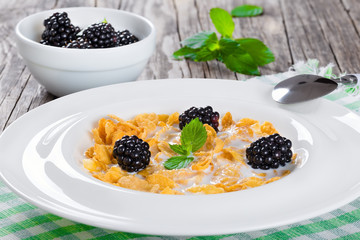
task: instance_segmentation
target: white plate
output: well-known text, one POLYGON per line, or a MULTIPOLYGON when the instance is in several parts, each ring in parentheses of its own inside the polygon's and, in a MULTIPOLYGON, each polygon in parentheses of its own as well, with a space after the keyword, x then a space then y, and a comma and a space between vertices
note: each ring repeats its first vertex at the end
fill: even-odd
POLYGON ((57 215, 82 223, 115 230, 138 233, 166 235, 201 235, 224 234, 263 229, 293 223, 325 213, 346 204, 360 196, 360 162, 356 153, 360 140, 360 117, 346 109, 326 100, 321 100, 295 105, 280 105, 271 100, 271 86, 249 81, 245 82, 204 79, 174 79, 176 80, 144 81, 108 86, 81 92, 58 99, 37 108, 21 117, 5 130, 0 138, 0 175, 12 190, 35 205, 57 215), (222 114, 228 111, 233 113, 234 118, 250 117, 262 121, 272 121, 281 134, 292 140, 294 148, 305 151, 309 157, 288 176, 268 185, 237 192, 213 195, 185 196, 175 196, 146 193, 116 187, 93 178, 82 167, 83 152, 92 144, 90 131, 96 124, 98 119, 109 114, 115 114, 126 119, 143 112, 169 113, 176 111, 181 112, 194 105, 199 106, 211 105, 222 114))

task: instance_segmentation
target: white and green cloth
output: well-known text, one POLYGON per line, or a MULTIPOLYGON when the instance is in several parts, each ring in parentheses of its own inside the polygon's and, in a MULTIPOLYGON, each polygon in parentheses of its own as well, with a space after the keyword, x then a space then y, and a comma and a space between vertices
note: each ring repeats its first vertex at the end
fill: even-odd
MULTIPOLYGON (((152 236, 121 232, 117 232, 77 223, 49 213, 30 204, 23 200, 11 191, 5 184, 0 181, 0 240, 11 239, 68 239, 144 239, 208 239, 212 240, 219 239, 224 239, 228 240, 237 239, 282 239, 350 239, 360 239, 360 198, 340 208, 326 214, 304 221, 280 227, 250 232, 226 235, 199 237, 172 237, 152 236)), ((300 62, 294 65, 288 72, 272 75, 257 77, 255 81, 261 81, 272 85, 286 78, 302 73, 315 74, 328 77, 332 77, 332 64, 319 68, 317 60, 310 60, 306 62, 300 62)), ((335 102, 351 110, 360 115, 360 83, 354 87, 349 87, 341 86, 332 93, 324 98, 335 102)))

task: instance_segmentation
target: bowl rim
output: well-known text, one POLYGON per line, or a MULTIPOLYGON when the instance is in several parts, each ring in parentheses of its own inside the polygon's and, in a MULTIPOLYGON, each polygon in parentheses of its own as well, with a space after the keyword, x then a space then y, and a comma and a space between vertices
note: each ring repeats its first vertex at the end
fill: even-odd
POLYGON ((27 37, 20 31, 20 26, 25 22, 31 18, 47 13, 53 13, 62 11, 77 10, 81 10, 81 9, 85 10, 90 9, 95 10, 101 10, 113 12, 121 12, 122 14, 126 14, 137 18, 141 20, 147 24, 150 29, 150 33, 145 37, 141 39, 137 42, 119 47, 105 48, 94 48, 86 49, 86 51, 92 52, 96 51, 97 52, 103 52, 105 53, 109 51, 116 51, 120 49, 127 49, 135 47, 142 42, 149 40, 147 39, 152 39, 155 34, 155 27, 153 23, 148 19, 142 16, 132 12, 119 9, 98 7, 70 7, 68 8, 57 8, 43 11, 34 13, 23 18, 16 24, 15 29, 15 33, 18 39, 30 45, 35 47, 47 49, 50 51, 77 51, 78 49, 69 48, 61 47, 56 47, 42 44, 27 37))

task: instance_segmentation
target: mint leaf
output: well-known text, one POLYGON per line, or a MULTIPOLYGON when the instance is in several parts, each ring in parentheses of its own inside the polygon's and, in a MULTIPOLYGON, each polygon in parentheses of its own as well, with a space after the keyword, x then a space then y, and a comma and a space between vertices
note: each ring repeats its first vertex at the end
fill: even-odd
POLYGON ((245 51, 240 47, 240 44, 236 41, 232 39, 228 38, 222 38, 219 42, 221 56, 226 56, 230 55, 239 49, 239 46, 241 51, 245 51))
POLYGON ((218 49, 219 47, 219 43, 218 38, 215 32, 213 32, 207 37, 209 38, 205 41, 205 45, 210 51, 214 51, 218 49))
POLYGON ((186 46, 192 48, 200 48, 206 45, 209 45, 210 42, 217 42, 217 37, 215 33, 213 32, 201 32, 199 33, 194 35, 182 41, 183 46, 186 46))
POLYGON ((169 144, 170 148, 175 152, 181 155, 186 155, 187 157, 190 153, 190 152, 185 146, 181 145, 174 144, 173 146, 173 144, 169 144))
POLYGON ((226 10, 219 8, 212 8, 210 11, 210 17, 216 29, 223 37, 227 37, 231 38, 235 28, 235 25, 232 19, 232 17, 226 10))
POLYGON ((223 62, 226 66, 226 67, 235 72, 241 73, 243 74, 259 76, 261 74, 260 73, 256 65, 253 61, 250 55, 246 53, 242 54, 235 53, 231 55, 226 57, 223 61, 223 62))
POLYGON ((207 133, 205 128, 202 122, 197 118, 195 118, 188 124, 182 129, 181 136, 180 135, 181 144, 186 147, 191 145, 191 152, 195 152, 201 148, 205 143, 207 138, 207 133))
POLYGON ((169 170, 175 169, 179 169, 187 167, 193 160, 194 159, 193 157, 181 156, 170 157, 164 164, 164 167, 169 170))
POLYGON ((219 47, 217 36, 214 32, 203 32, 185 40, 181 43, 185 46, 172 54, 175 59, 181 59, 181 57, 187 58, 197 62, 202 61, 208 61, 216 59, 219 53, 218 51, 219 47))
POLYGON ((257 39, 251 38, 239 38, 241 39, 236 39, 236 40, 245 51, 251 56, 255 63, 259 66, 263 66, 276 60, 273 54, 269 48, 261 41, 257 39))
POLYGON ((219 54, 219 51, 215 50, 216 51, 211 51, 209 48, 205 47, 198 49, 198 52, 197 50, 196 55, 194 61, 198 62, 205 61, 209 61, 213 60, 217 58, 219 54))
POLYGON ((183 59, 180 57, 182 57, 193 60, 194 61, 196 59, 197 53, 200 50, 196 49, 194 49, 186 46, 184 47, 183 47, 173 53, 173 57, 178 60, 179 60, 183 59))
POLYGON ((198 62, 203 61, 208 61, 213 60, 217 58, 219 54, 219 50, 211 51, 209 48, 205 47, 194 49, 186 46, 182 48, 173 53, 173 57, 177 60, 181 60, 181 57, 183 57, 190 60, 198 62))
POLYGON ((245 5, 247 4, 236 7, 231 11, 231 15, 235 17, 250 17, 260 15, 263 13, 263 9, 261 7, 253 5, 245 5))
POLYGON ((226 38, 222 38, 219 43, 220 44, 220 48, 221 60, 226 66, 226 67, 235 72, 251 75, 261 75, 258 69, 258 65, 254 61, 250 55, 234 40, 226 38))

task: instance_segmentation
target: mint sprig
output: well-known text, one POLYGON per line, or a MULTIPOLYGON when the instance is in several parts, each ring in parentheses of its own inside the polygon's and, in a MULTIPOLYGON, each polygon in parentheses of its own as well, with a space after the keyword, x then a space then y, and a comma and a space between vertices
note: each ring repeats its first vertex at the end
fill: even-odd
MULTIPOLYGON (((251 75, 260 75, 259 66, 263 66, 274 61, 275 57, 269 48, 260 40, 252 38, 242 38, 234 39, 233 36, 235 25, 231 15, 226 10, 219 8, 212 8, 210 11, 210 17, 217 31, 221 35, 219 39, 215 32, 207 31, 198 33, 182 41, 181 43, 183 47, 173 53, 173 57, 178 60, 186 59, 198 62, 217 60, 225 64, 228 69, 235 72, 251 75)), ((259 13, 260 10, 249 5, 236 10, 235 12, 239 12, 243 11, 243 16, 253 16, 259 13)))
POLYGON ((180 136, 180 140, 181 144, 170 144, 170 148, 175 152, 181 156, 175 156, 170 158, 164 163, 164 167, 169 170, 173 169, 177 169, 184 168, 190 164, 194 159, 191 155, 195 152, 199 150, 205 143, 207 139, 207 133, 205 128, 200 120, 198 118, 194 119, 188 124, 183 128, 180 136))

